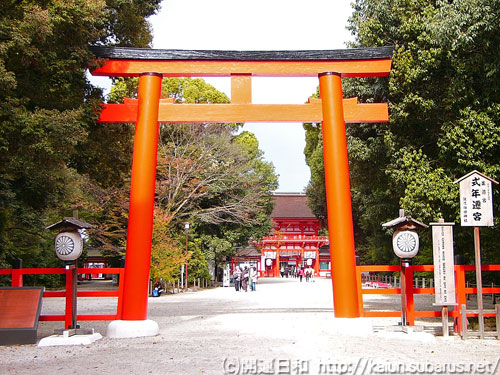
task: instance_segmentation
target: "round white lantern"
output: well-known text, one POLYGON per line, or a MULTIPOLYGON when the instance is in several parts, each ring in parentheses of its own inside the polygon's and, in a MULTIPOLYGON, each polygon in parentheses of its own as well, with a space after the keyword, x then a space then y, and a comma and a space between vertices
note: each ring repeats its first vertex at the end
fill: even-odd
POLYGON ((313 265, 312 264, 312 258, 311 260, 310 258, 306 260, 306 264, 309 266, 313 265))
POLYGON ((393 249, 396 255, 400 258, 412 258, 417 255, 419 248, 419 238, 417 233, 412 231, 402 231, 398 232, 395 232, 393 236, 393 249))
POLYGON ((58 258, 64 261, 72 261, 77 259, 81 256, 83 249, 83 240, 80 234, 75 231, 70 232, 63 232, 58 234, 55 239, 55 250, 58 258))
POLYGON ((268 258, 265 260, 266 267, 267 266, 271 266, 273 262, 272 259, 268 258))

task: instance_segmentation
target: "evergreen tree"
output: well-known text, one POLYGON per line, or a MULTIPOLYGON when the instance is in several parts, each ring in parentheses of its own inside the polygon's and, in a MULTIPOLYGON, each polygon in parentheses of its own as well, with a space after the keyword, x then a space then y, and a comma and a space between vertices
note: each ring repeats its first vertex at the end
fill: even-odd
MULTIPOLYGON (((390 120, 388 124, 368 124, 350 125, 347 129, 357 250, 366 262, 386 262, 395 261, 391 248, 389 233, 385 234, 379 225, 397 216, 399 206, 415 218, 428 223, 442 217, 447 221, 459 221, 459 207, 458 186, 452 182, 475 168, 495 179, 499 178, 500 140, 499 52, 500 2, 492 0, 424 1, 357 0, 348 25, 355 37, 352 47, 395 46, 392 70, 389 78, 343 79, 344 97, 358 96, 360 101, 389 102, 390 120)), ((498 262, 498 219, 493 228, 483 230, 484 257, 489 263, 498 262)), ((455 232, 456 252, 472 259, 472 233, 470 229, 457 226, 455 232)), ((310 155, 322 148, 317 126, 309 125, 308 134, 313 139, 306 148, 310 155)), ((427 263, 431 262, 430 230, 423 235, 423 248, 416 261, 427 263)), ((319 201, 320 212, 326 201, 316 193, 322 190, 314 187, 312 180, 308 193, 313 200, 319 201)), ((500 203, 495 192, 495 213, 500 203)), ((316 160, 310 170, 319 169, 316 160)))
POLYGON ((45 226, 60 219, 62 213, 79 206, 78 200, 82 197, 83 173, 91 180, 107 186, 123 183, 123 170, 129 167, 124 154, 129 152, 128 147, 118 146, 121 141, 130 139, 127 130, 111 126, 96 125, 98 103, 102 102, 102 93, 88 82, 85 73, 88 68, 96 65, 96 59, 89 49, 89 45, 114 45, 147 47, 152 39, 146 18, 158 9, 160 0, 38 1, 6 1, 0 2, 0 267, 8 266, 15 258, 22 257, 26 266, 46 266, 56 261, 53 250, 52 234, 44 232, 45 226))

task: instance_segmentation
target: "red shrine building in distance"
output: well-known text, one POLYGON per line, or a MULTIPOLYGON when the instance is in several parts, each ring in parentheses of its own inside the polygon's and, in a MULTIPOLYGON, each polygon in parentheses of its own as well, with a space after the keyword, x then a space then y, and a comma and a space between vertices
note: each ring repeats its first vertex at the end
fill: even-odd
POLYGON ((330 276, 331 268, 330 255, 328 249, 328 237, 318 235, 321 225, 307 204, 307 196, 302 193, 274 193, 275 204, 271 216, 273 227, 270 234, 244 248, 239 249, 232 259, 232 270, 238 265, 245 265, 256 266, 261 277, 280 277, 280 271, 288 269, 290 273, 300 267, 312 267, 316 276, 330 276), (320 251, 322 247, 327 251, 320 251))

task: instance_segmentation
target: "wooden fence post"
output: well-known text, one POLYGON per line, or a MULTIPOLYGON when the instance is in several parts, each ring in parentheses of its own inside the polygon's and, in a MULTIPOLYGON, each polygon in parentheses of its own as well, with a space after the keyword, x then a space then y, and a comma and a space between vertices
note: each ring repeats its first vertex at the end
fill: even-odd
POLYGON ((356 269, 356 277, 358 292, 358 300, 360 316, 363 317, 364 315, 364 307, 362 289, 362 281, 361 272, 359 266, 357 266, 356 269))
POLYGON ((496 322, 496 328, 497 336, 497 340, 500 340, 500 306, 499 304, 495 304, 496 322))
POLYGON ((22 287, 23 285, 22 261, 22 259, 17 258, 15 261, 12 268, 11 281, 11 286, 14 287, 22 287))
POLYGON ((464 341, 466 339, 467 331, 467 326, 466 309, 466 305, 462 304, 460 308, 461 326, 460 324, 461 330, 461 337, 464 341))
POLYGON ((124 277, 125 271, 124 273, 124 268, 120 268, 119 272, 118 281, 119 281, 118 288, 118 297, 117 310, 117 314, 116 318, 117 320, 121 320, 122 312, 122 308, 124 289, 124 277))
MULTIPOLYGON (((456 292, 457 302, 457 306, 462 306, 462 305, 466 306, 467 297, 465 289, 466 288, 465 275, 465 265, 455 265, 456 292)), ((456 312, 454 328, 456 332, 462 333, 462 328, 464 325, 463 318, 461 312, 456 308, 456 312)))
POLYGON ((406 303, 407 321, 410 326, 414 326, 415 322, 414 298, 413 272, 413 265, 409 264, 404 273, 406 284, 406 303))
POLYGON ((73 316, 74 298, 72 290, 73 290, 73 270, 71 266, 67 265, 65 269, 66 285, 66 289, 65 296, 66 300, 65 309, 65 329, 74 328, 76 329, 78 327, 72 327, 73 323, 73 316))

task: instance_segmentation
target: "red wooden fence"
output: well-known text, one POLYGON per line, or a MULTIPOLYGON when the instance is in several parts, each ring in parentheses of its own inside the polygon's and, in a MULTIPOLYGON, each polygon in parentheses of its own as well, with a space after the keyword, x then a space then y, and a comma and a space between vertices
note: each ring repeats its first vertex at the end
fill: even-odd
MULTIPOLYGON (((361 279, 361 272, 400 272, 400 266, 378 265, 357 266, 357 275, 359 292, 359 304, 362 317, 401 317, 401 311, 376 311, 372 310, 368 311, 364 310, 364 305, 362 299, 362 295, 373 294, 401 294, 401 288, 373 289, 363 289, 361 279)), ((407 321, 414 326, 415 318, 422 317, 441 317, 441 311, 423 310, 415 310, 414 297, 415 294, 434 294, 434 288, 415 288, 413 281, 413 272, 418 271, 434 272, 434 265, 414 265, 407 268, 405 273, 406 277, 407 309, 407 321)), ((462 325, 460 311, 460 305, 466 304, 467 294, 477 294, 477 288, 466 287, 466 283, 465 272, 475 272, 475 265, 455 265, 455 276, 457 308, 449 312, 449 315, 458 321, 455 326, 460 332, 462 325)), ((483 287, 483 294, 500 293, 500 287, 483 287)), ((500 271, 500 265, 482 265, 482 271, 500 271)), ((479 315, 468 312, 467 317, 473 317, 479 315)), ((494 314, 489 314, 485 313, 484 316, 494 316, 494 314)))
MULTIPOLYGON (((0 269, 0 275, 11 275, 11 285, 15 287, 23 286, 23 275, 46 274, 66 274, 66 291, 45 291, 43 297, 66 297, 65 313, 61 315, 40 315, 40 321, 64 321, 66 329, 71 325, 72 313, 72 295, 71 291, 72 281, 72 273, 70 269, 56 268, 24 268, 20 269, 0 269)), ((385 311, 365 310, 362 296, 370 294, 401 294, 400 288, 375 289, 362 288, 361 272, 400 272, 400 266, 394 265, 366 265, 356 267, 360 310, 363 317, 401 317, 401 311, 385 311)), ((434 288, 415 288, 413 281, 413 272, 418 271, 434 272, 434 265, 414 265, 407 268, 406 274, 407 312, 407 321, 414 326, 415 318, 422 317, 441 317, 441 311, 425 310, 415 310, 414 295, 419 294, 434 294, 434 288)), ((117 310, 116 314, 100 315, 78 315, 76 319, 80 321, 101 320, 121 320, 121 307, 123 291, 123 268, 101 268, 98 272, 108 274, 120 274, 118 291, 78 291, 77 297, 118 297, 117 310)), ((475 265, 455 265, 455 277, 457 301, 457 308, 449 312, 450 316, 457 320, 456 328, 461 329, 462 325, 459 308, 461 304, 466 304, 467 294, 476 294, 478 289, 466 286, 465 272, 475 272, 475 265)), ((500 287, 483 287, 483 294, 500 293, 500 287)), ((500 265, 482 265, 482 271, 500 271, 500 265)), ((78 268, 78 274, 88 274, 95 273, 96 269, 92 268, 78 268)), ((477 314, 469 313, 468 317, 478 316, 477 314)), ((485 316, 493 316, 495 315, 486 313, 485 316)))
MULTIPOLYGON (((11 286, 16 287, 23 287, 23 275, 48 274, 66 274, 66 283, 64 291, 44 291, 43 298, 61 297, 65 297, 65 313, 58 315, 40 315, 40 321, 64 321, 66 329, 72 324, 72 307, 73 303, 72 286, 72 270, 61 268, 23 268, 19 269, 0 269, 0 275, 11 275, 11 286)), ((77 291, 77 297, 118 297, 117 310, 116 314, 96 314, 92 315, 88 314, 77 314, 77 321, 117 320, 121 319, 121 304, 123 292, 123 268, 100 268, 98 273, 111 274, 119 274, 119 286, 117 291, 77 291)), ((96 268, 78 268, 78 274, 91 274, 96 272, 96 268)))

